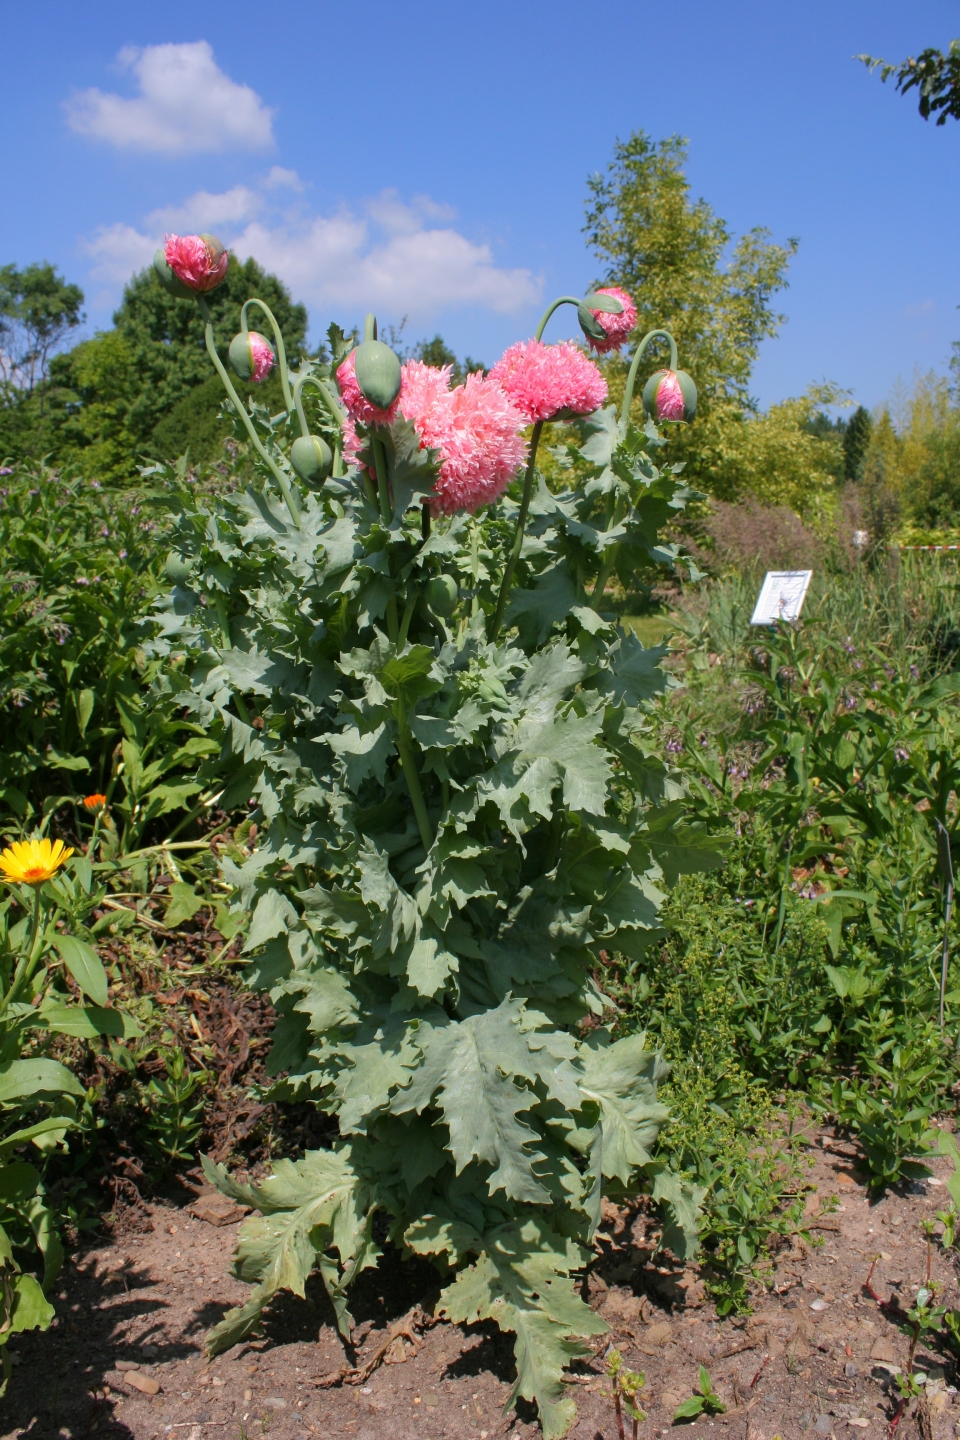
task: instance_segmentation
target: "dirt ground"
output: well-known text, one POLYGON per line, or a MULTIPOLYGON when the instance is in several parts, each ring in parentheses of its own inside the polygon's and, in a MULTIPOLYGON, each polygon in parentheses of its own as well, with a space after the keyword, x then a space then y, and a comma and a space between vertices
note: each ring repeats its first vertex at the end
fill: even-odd
MULTIPOLYGON (((262 1440, 306 1440, 310 1435, 358 1440, 489 1440, 505 1436, 534 1440, 540 1433, 530 1406, 501 1415, 513 1375, 511 1343, 490 1327, 461 1328, 431 1321, 437 1278, 429 1267, 388 1257, 354 1287, 355 1349, 348 1353, 337 1335, 321 1284, 312 1281, 306 1301, 286 1295, 273 1306, 263 1337, 207 1364, 202 1349, 204 1331, 249 1292, 228 1271, 238 1223, 223 1198, 202 1195, 189 1205, 156 1204, 132 1213, 111 1240, 71 1255, 56 1291, 57 1320, 48 1332, 17 1337, 14 1377, 0 1409, 0 1436, 71 1440, 262 1440), (337 1379, 344 1367, 362 1368, 387 1344, 384 1362, 354 1384, 337 1379)), ((851 1164, 852 1152, 825 1139, 816 1146, 810 1205, 819 1246, 787 1245, 776 1258, 772 1290, 757 1295, 753 1315, 717 1321, 697 1271, 650 1262, 645 1218, 610 1212, 606 1242, 589 1278, 589 1298, 612 1327, 593 1360, 580 1363, 571 1381, 579 1411, 574 1440, 616 1440, 617 1428, 602 1353, 614 1342, 631 1368, 647 1373, 641 1437, 667 1434, 676 1407, 693 1393, 700 1363, 706 1365, 727 1412, 684 1427, 704 1440, 886 1435, 898 1401, 893 1375, 905 1362, 909 1343, 895 1322, 925 1279, 927 1251, 919 1223, 945 1204, 941 1162, 933 1161, 938 1177, 871 1203, 851 1164), (872 1261, 879 1254, 872 1286, 886 1304, 882 1309, 863 1287, 872 1261), (839 1208, 822 1214, 834 1195, 839 1208)), ((897 1437, 943 1440, 960 1433, 957 1373, 948 1353, 920 1345, 914 1367, 928 1375, 926 1404, 912 1403, 897 1427, 897 1437)), ((942 1303, 960 1306, 953 1263, 933 1245, 933 1278, 944 1283, 942 1303)))

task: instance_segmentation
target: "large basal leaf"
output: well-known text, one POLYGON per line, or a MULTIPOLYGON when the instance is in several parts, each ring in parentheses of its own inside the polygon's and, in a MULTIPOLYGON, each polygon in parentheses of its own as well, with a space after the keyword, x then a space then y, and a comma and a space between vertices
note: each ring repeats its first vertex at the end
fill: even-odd
POLYGON ((210 1356, 220 1353, 256 1331, 264 1307, 281 1288, 303 1297, 306 1280, 318 1266, 337 1310, 341 1333, 348 1338, 353 1322, 342 1301, 345 1288, 360 1269, 376 1264, 379 1253, 370 1235, 371 1212, 365 1203, 364 1187, 345 1152, 312 1152, 297 1162, 279 1161, 272 1176, 257 1187, 235 1185, 223 1167, 203 1157, 205 1177, 224 1193, 263 1212, 242 1225, 233 1267, 240 1278, 256 1285, 246 1304, 227 1312, 222 1321, 208 1332, 205 1345, 210 1356), (338 1262, 325 1253, 331 1248, 338 1252, 338 1262))
POLYGON ((538 1404, 545 1440, 560 1440, 576 1417, 576 1405, 562 1377, 569 1360, 591 1353, 581 1339, 605 1333, 608 1326, 578 1296, 569 1272, 583 1264, 585 1257, 579 1248, 549 1229, 538 1217, 528 1221, 502 1227, 483 1236, 484 1254, 441 1293, 439 1312, 455 1323, 470 1324, 492 1318, 502 1329, 514 1331, 517 1379, 503 1409, 506 1414, 519 1396, 538 1404))
POLYGON ((653 1143, 669 1112, 656 1098, 658 1084, 670 1071, 659 1055, 645 1048, 643 1036, 625 1036, 612 1044, 584 1043, 579 1052, 583 1070, 581 1089, 585 1097, 596 1101, 600 1107, 602 1175, 619 1179, 623 1185, 630 1184, 634 1172, 650 1162, 653 1143))
POLYGON ((475 1159, 495 1167, 487 1182, 491 1195, 502 1188, 509 1198, 534 1203, 547 1203, 549 1194, 537 1177, 533 1165, 544 1157, 537 1148, 538 1133, 518 1117, 537 1101, 534 1091, 521 1083, 541 1081, 549 1095, 566 1104, 579 1105, 575 1072, 567 1061, 557 1061, 536 1029, 522 1031, 523 1002, 506 999, 500 1006, 458 1022, 428 1028, 423 1043, 423 1057, 408 1086, 391 1100, 392 1113, 420 1112, 436 1101, 450 1130, 450 1147, 459 1173, 475 1159))

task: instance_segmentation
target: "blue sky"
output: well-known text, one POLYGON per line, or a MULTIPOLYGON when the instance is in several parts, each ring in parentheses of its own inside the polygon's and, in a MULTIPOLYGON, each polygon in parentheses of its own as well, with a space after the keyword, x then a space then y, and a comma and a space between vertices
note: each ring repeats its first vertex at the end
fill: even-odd
POLYGON ((892 0, 692 0, 670 6, 606 0, 486 0, 482 3, 291 0, 282 8, 236 0, 228 7, 165 7, 133 0, 17 5, 4 0, 1 70, 8 118, 0 260, 22 263, 46 257, 86 289, 88 331, 107 324, 125 279, 167 230, 211 229, 280 273, 310 309, 314 335, 332 318, 350 326, 370 307, 394 324, 407 314, 410 339, 440 331, 456 350, 491 363, 507 343, 530 334, 546 298, 584 288, 598 273, 581 235, 587 175, 608 163, 615 138, 642 126, 654 137, 678 133, 690 139, 690 184, 737 233, 759 224, 801 243, 780 308, 790 317, 779 338, 764 345, 752 386, 764 406, 827 377, 872 407, 918 369, 944 370, 960 330, 959 124, 937 128, 850 57, 861 50, 893 60, 960 35, 958 4, 903 5, 892 0))

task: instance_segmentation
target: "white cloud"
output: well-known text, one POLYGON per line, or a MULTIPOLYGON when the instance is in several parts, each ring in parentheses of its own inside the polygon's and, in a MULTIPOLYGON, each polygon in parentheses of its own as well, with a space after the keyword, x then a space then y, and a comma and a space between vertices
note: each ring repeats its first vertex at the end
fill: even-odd
POLYGON ((296 296, 321 309, 371 307, 392 315, 408 314, 415 321, 432 317, 440 311, 471 305, 507 314, 539 300, 543 283, 528 270, 499 268, 488 245, 474 243, 450 226, 428 226, 425 221, 431 214, 448 218, 452 212, 423 198, 407 206, 390 190, 368 203, 364 217, 345 209, 333 217, 318 216, 304 222, 250 223, 231 243, 243 259, 250 255, 282 278, 296 296))
POLYGON ((161 208, 148 215, 145 222, 148 229, 158 234, 207 232, 220 228, 228 228, 252 219, 262 207, 262 197, 246 186, 239 185, 218 194, 202 191, 197 192, 181 205, 161 208))
POLYGON ((430 225, 429 219, 451 219, 454 212, 424 196, 406 205, 393 190, 369 200, 362 215, 343 207, 336 215, 293 218, 267 210, 266 197, 241 185, 222 193, 198 192, 179 205, 158 210, 146 218, 146 234, 125 223, 102 228, 83 246, 94 262, 92 278, 117 286, 150 261, 167 230, 216 229, 217 236, 244 259, 253 256, 263 267, 279 275, 295 296, 326 316, 332 312, 345 321, 359 310, 373 308, 390 317, 410 316, 414 323, 431 319, 440 312, 468 306, 509 314, 541 299, 542 281, 528 269, 498 267, 489 245, 474 243, 450 225, 430 225))
POLYGON ((131 226, 120 223, 110 226, 100 227, 91 239, 83 243, 83 249, 94 262, 90 270, 91 278, 110 288, 121 286, 135 273, 151 262, 158 243, 158 238, 144 235, 131 226))
POLYGON ((269 190, 280 188, 289 188, 298 193, 302 193, 307 188, 295 170, 275 165, 271 169, 264 180, 264 187, 269 190))
POLYGON ((209 42, 197 42, 122 49, 117 59, 123 68, 132 70, 141 94, 134 99, 90 87, 65 101, 68 124, 77 133, 99 139, 123 149, 174 154, 213 152, 229 149, 262 150, 273 145, 272 112, 252 88, 235 83, 217 65, 209 42))

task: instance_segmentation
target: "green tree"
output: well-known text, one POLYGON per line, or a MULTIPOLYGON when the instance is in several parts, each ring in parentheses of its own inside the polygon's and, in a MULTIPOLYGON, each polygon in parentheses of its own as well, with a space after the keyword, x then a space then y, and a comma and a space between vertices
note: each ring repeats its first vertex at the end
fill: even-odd
MULTIPOLYGON (((188 450, 193 461, 216 460, 233 426, 223 415, 223 390, 212 381, 198 308, 192 301, 174 299, 160 286, 151 267, 130 280, 110 331, 101 332, 69 351, 54 355, 34 389, 8 383, 0 396, 0 455, 35 460, 44 457, 84 474, 117 480, 135 478, 138 465, 148 458, 174 459, 188 450)), ((286 337, 288 357, 295 366, 305 349, 307 314, 305 306, 294 304, 285 286, 251 259, 241 264, 234 256, 225 281, 209 296, 221 358, 226 361, 229 342, 239 328, 239 304, 252 293, 271 307, 286 337)), ((241 397, 253 393, 275 411, 283 405, 276 371, 261 386, 236 381, 241 397)), ((269 325, 258 311, 250 313, 251 326, 270 335, 269 325)), ((75 287, 64 287, 77 293, 77 310, 83 294, 75 287)))
POLYGON ((918 106, 920 115, 926 120, 934 113, 937 126, 944 126, 948 117, 960 119, 960 41, 953 40, 946 55, 934 47, 926 48, 917 58, 909 57, 897 65, 863 54, 853 57, 867 65, 871 71, 881 66, 881 79, 884 83, 893 75, 897 91, 904 94, 915 87, 919 91, 918 106))
POLYGON ((32 264, 21 270, 12 264, 0 267, 0 378, 6 384, 29 392, 46 381, 50 358, 69 333, 82 322, 83 291, 77 286, 68 282, 47 262, 32 264))
MULTIPOLYGON (((127 286, 120 306, 113 318, 116 329, 131 348, 137 380, 127 422, 131 433, 145 450, 151 450, 154 430, 190 392, 210 379, 210 363, 204 346, 203 325, 196 304, 173 298, 159 285, 151 267, 139 273, 127 286)), ((284 335, 290 363, 296 365, 305 349, 308 314, 303 304, 294 304, 286 287, 251 258, 241 263, 233 254, 225 280, 208 297, 221 357, 225 363, 230 340, 239 328, 239 307, 248 296, 257 296, 271 308, 284 335)), ((251 327, 271 334, 259 311, 251 312, 251 327)), ((222 397, 209 390, 211 411, 218 414, 222 397)), ((264 386, 259 393, 271 393, 264 386)))
MULTIPOLYGON (((792 239, 781 245, 772 241, 767 230, 758 226, 734 241, 729 228, 704 199, 692 201, 684 169, 688 144, 676 135, 655 142, 641 130, 617 143, 607 171, 591 176, 584 234, 604 266, 601 284, 619 284, 631 294, 638 308, 638 330, 668 328, 678 340, 681 366, 694 376, 700 396, 697 422, 677 441, 692 481, 714 490, 723 425, 754 409, 749 393, 749 379, 762 339, 774 336, 785 318, 772 308, 772 297, 787 284, 786 270, 799 242, 792 239)), ((622 388, 623 363, 618 357, 607 363, 612 394, 622 388)), ((651 355, 651 369, 659 361, 651 355)))
POLYGON ((868 449, 873 428, 873 422, 870 412, 861 405, 856 410, 845 427, 843 435, 844 465, 844 475, 846 480, 856 482, 862 477, 863 462, 868 449))
POLYGON ((484 372, 485 368, 482 363, 467 356, 462 363, 438 333, 432 339, 418 342, 412 350, 412 358, 419 360, 428 365, 439 367, 450 366, 452 371, 452 381, 454 385, 461 384, 470 373, 484 372))

